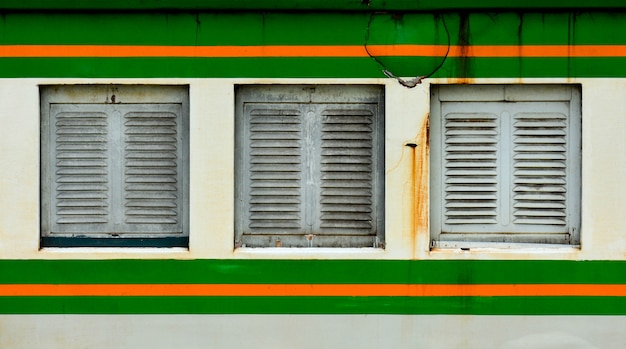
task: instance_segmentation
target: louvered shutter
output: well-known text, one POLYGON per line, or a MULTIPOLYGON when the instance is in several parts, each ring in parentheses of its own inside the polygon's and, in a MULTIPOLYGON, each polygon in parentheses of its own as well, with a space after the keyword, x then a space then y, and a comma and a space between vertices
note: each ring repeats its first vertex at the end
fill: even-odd
POLYGON ((126 232, 163 233, 182 232, 182 187, 181 182, 183 150, 181 131, 182 118, 181 106, 174 104, 129 105, 123 115, 124 145, 123 187, 121 191, 123 198, 123 224, 126 232))
POLYGON ((49 135, 51 141, 50 156, 52 188, 51 203, 53 220, 51 225, 53 231, 74 232, 82 232, 94 229, 103 231, 110 222, 111 206, 111 171, 110 116, 97 106, 87 105, 56 105, 51 108, 49 135))
POLYGON ((54 179, 52 200, 54 222, 52 232, 80 232, 85 234, 108 233, 156 233, 181 231, 181 215, 180 175, 182 171, 182 153, 181 138, 177 129, 180 123, 181 111, 179 105, 108 105, 78 104, 66 105, 60 104, 52 107, 53 125, 51 134, 53 158, 51 162, 54 179))
POLYGON ((376 111, 374 107, 366 108, 359 106, 350 107, 346 105, 339 108, 330 106, 321 113, 319 198, 320 232, 351 235, 368 234, 375 232, 376 226, 374 201, 375 181, 374 177, 377 172, 377 168, 374 144, 376 143, 375 134, 376 125, 375 116, 376 111))
POLYGON ((82 246, 132 246, 143 247, 188 246, 188 211, 187 207, 188 179, 188 86, 116 85, 61 85, 63 86, 41 86, 41 245, 59 247, 82 246))
POLYGON ((306 167, 302 159, 303 143, 302 144, 303 130, 302 114, 298 105, 246 104, 244 117, 247 121, 246 146, 243 174, 245 178, 246 206, 245 221, 246 231, 252 234, 283 233, 289 234, 304 233, 304 217, 302 209, 303 191, 302 177, 306 167))
POLYGON ((513 174, 513 212, 515 224, 530 225, 544 225, 565 226, 568 202, 567 197, 568 190, 567 186, 568 176, 567 165, 568 145, 568 115, 561 113, 523 112, 514 114, 513 127, 513 161, 514 165, 513 174))
MULTIPOLYGON (((315 88, 283 86, 269 88, 256 86, 242 89, 238 137, 239 150, 237 213, 237 238, 240 244, 248 246, 327 246, 331 247, 372 246, 381 232, 382 200, 382 178, 376 173, 382 169, 382 148, 378 142, 378 134, 383 131, 380 111, 380 90, 366 87, 367 93, 352 103, 346 103, 353 95, 337 97, 340 93, 311 92, 315 88), (314 99, 308 93, 315 93, 314 99)), ((344 88, 351 92, 355 88, 344 88)))
POLYGON ((443 174, 445 225, 468 224, 498 224, 498 187, 499 163, 498 159, 499 149, 499 134, 500 130, 498 116, 490 112, 478 113, 451 112, 444 115, 444 170, 443 174))
POLYGON ((434 190, 431 225, 435 240, 499 242, 536 242, 569 243, 578 226, 580 159, 580 117, 574 92, 564 95, 562 87, 554 93, 539 94, 533 92, 530 85, 521 90, 518 85, 512 94, 507 87, 503 87, 501 96, 485 94, 481 103, 481 94, 475 91, 470 102, 456 101, 464 96, 452 96, 448 93, 443 95, 444 101, 436 102, 431 136, 433 143, 431 158, 434 190))

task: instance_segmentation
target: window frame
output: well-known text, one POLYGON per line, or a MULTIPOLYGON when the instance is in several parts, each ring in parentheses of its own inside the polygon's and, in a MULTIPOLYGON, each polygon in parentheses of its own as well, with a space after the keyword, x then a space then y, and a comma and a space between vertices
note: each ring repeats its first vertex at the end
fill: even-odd
MULTIPOLYGON (((582 103, 581 88, 580 84, 522 84, 464 85, 431 84, 430 145, 430 225, 430 248, 510 247, 535 244, 539 246, 558 245, 579 245, 580 241, 581 192, 582 156, 582 103), (442 105, 447 102, 476 103, 539 103, 569 102, 567 136, 566 177, 566 231, 550 233, 546 231, 530 232, 495 232, 461 231, 457 233, 445 232, 443 228, 445 205, 443 180, 445 163, 443 145, 445 141, 442 110, 442 105)), ((503 189, 509 191, 506 195, 510 198, 514 196, 513 169, 513 160, 510 160, 508 180, 511 182, 502 189, 501 185, 502 169, 498 168, 498 197, 503 189)), ((502 133, 497 134, 499 149, 504 142, 506 147, 513 149, 513 115, 509 115, 509 141, 501 139, 502 133)), ((497 211, 504 206, 498 199, 497 211)), ((512 209, 507 219, 512 219, 513 215, 512 209)), ((503 123, 499 115, 497 123, 503 123)), ((500 162, 501 154, 497 158, 500 162)))
MULTIPOLYGON (((82 84, 60 85, 39 85, 40 105, 40 218, 40 247, 189 247, 189 242, 189 95, 189 85, 160 85, 82 84), (104 106, 120 105, 124 107, 135 105, 149 108, 150 104, 171 106, 177 104, 181 114, 178 118, 180 123, 176 125, 181 149, 176 151, 183 155, 175 165, 183 172, 176 174, 177 184, 176 195, 183 198, 176 199, 181 205, 177 215, 181 226, 174 232, 126 232, 120 233, 110 232, 56 232, 52 230, 54 216, 51 196, 54 191, 52 187, 55 175, 51 173, 52 169, 53 152, 49 150, 53 143, 50 137, 51 108, 56 104, 92 105, 97 109, 99 105, 104 106)), ((123 174, 119 179, 118 186, 124 186, 123 174)), ((115 146, 120 152, 124 144, 123 142, 115 146)), ((124 160, 112 158, 113 163, 124 160)))
MULTIPOLYGON (((256 84, 235 85, 235 216, 235 248, 244 247, 326 247, 339 248, 362 247, 384 247, 384 183, 385 179, 384 170, 384 126, 385 122, 384 111, 384 85, 330 85, 274 84, 270 85, 256 84), (372 157, 375 163, 372 175, 372 182, 374 186, 373 201, 373 214, 376 218, 375 227, 375 234, 362 238, 369 239, 367 243, 352 244, 355 238, 348 236, 319 233, 302 234, 301 239, 289 237, 285 239, 281 233, 262 235, 270 239, 267 244, 247 243, 248 237, 256 234, 246 234, 244 227, 246 208, 245 178, 244 173, 247 166, 244 162, 246 144, 240 140, 247 141, 246 134, 247 130, 244 107, 248 103, 281 103, 295 105, 320 105, 350 103, 357 105, 365 103, 374 105, 377 112, 374 116, 373 135, 374 141, 372 157), (335 98, 330 100, 323 99, 328 97, 335 98)), ((302 210, 307 210, 307 204, 302 204, 302 210)))

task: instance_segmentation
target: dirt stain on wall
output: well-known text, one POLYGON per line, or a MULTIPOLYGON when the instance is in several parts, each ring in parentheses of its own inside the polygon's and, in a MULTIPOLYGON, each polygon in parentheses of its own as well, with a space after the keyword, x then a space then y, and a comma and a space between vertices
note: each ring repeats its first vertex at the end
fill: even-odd
MULTIPOLYGON (((411 212, 413 213, 411 219, 411 235, 414 239, 418 238, 421 234, 428 234, 429 228, 429 153, 430 144, 429 143, 429 115, 427 114, 424 118, 419 132, 416 137, 415 143, 407 144, 407 146, 411 146, 411 167, 410 180, 412 191, 411 212)), ((412 246, 416 247, 416 241, 412 241, 412 246)), ((413 256, 415 256, 416 251, 413 251, 413 256)))

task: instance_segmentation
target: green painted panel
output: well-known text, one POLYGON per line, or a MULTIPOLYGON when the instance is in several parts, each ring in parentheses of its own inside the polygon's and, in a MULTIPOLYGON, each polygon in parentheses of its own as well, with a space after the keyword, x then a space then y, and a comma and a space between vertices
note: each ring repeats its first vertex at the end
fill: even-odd
POLYGON ((305 284, 508 284, 626 284, 626 261, 587 261, 583 262, 563 261, 411 261, 323 260, 0 260, 0 284, 126 284, 173 284, 198 283, 305 284))
MULTIPOLYGON (((134 45, 180 45, 184 46, 205 45, 316 45, 363 44, 369 16, 365 14, 295 14, 273 13, 122 13, 118 14, 104 13, 85 14, 71 13, 29 13, 7 14, 0 19, 0 44, 101 44, 134 45)), ((432 16, 420 16, 429 19, 426 23, 432 23, 432 16)))
POLYGON ((209 78, 232 77, 316 78, 337 77, 385 77, 374 60, 367 58, 214 58, 44 58, 6 58, 0 60, 0 77, 40 77, 131 78, 186 77, 190 78, 201 77, 209 78))
POLYGON ((172 9, 215 9, 238 10, 246 9, 263 10, 342 10, 365 11, 396 10, 419 11, 447 10, 456 9, 472 10, 495 9, 557 9, 624 8, 624 3, 619 0, 575 0, 566 2, 553 0, 549 1, 541 0, 514 0, 508 1, 486 0, 469 2, 465 0, 449 0, 444 2, 433 0, 420 1, 404 0, 240 0, 236 1, 228 0, 154 0, 150 1, 138 0, 111 0, 103 1, 91 0, 87 1, 81 0, 4 0, 0 5, 0 9, 14 9, 29 10, 33 9, 76 10, 149 10, 172 9))
MULTIPOLYGON (((75 45, 257 46, 270 45, 349 45, 353 46, 402 44, 441 45, 451 44, 488 45, 626 45, 626 13, 469 13, 448 13, 444 15, 412 13, 403 14, 331 13, 170 13, 8 13, 0 18, 0 45, 68 44, 75 45)), ((0 58, 0 77, 52 77, 119 78, 186 77, 338 78, 383 77, 382 68, 374 59, 366 57, 326 58, 0 58)), ((454 78, 503 77, 626 77, 625 57, 590 58, 466 58, 450 57, 434 76, 454 78)), ((445 57, 376 57, 397 76, 429 75, 445 57)))
MULTIPOLYGON (((72 77, 95 78, 177 78, 256 78, 384 78, 381 67, 372 58, 359 58, 163 58, 8 58, 0 59, 0 77, 5 78, 36 77, 51 77, 68 78, 72 77)), ((433 77, 454 78, 510 78, 535 77, 626 77, 626 57, 586 58, 478 58, 468 59, 449 57, 433 77)), ((397 76, 422 76, 430 74, 439 64, 444 57, 380 57, 380 61, 397 76)))
POLYGON ((369 44, 447 44, 449 33, 451 44, 467 43, 477 45, 509 45, 530 44, 534 45, 601 44, 626 44, 626 13, 530 13, 449 13, 440 15, 424 13, 391 14, 385 13, 256 13, 248 12, 208 13, 68 13, 57 12, 53 13, 10 13, 0 16, 0 44, 55 44, 180 45, 186 46, 210 45, 365 45, 369 27, 369 44))
POLYGON ((486 315, 626 315, 626 297, 240 297, 239 297, 0 297, 0 314, 463 314, 486 315))

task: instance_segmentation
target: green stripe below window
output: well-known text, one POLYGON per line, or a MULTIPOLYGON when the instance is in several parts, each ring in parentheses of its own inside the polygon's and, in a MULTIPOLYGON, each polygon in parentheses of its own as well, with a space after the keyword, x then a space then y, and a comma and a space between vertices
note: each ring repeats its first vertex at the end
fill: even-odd
POLYGON ((389 261, 352 260, 0 260, 0 284, 188 284, 385 284, 622 284, 626 283, 626 262, 618 261, 389 261))
POLYGON ((0 297, 0 313, 5 314, 463 314, 486 315, 626 315, 626 297, 429 297, 425 298, 415 297, 0 297))
MULTIPOLYGON (((34 77, 57 78, 207 78, 383 78, 382 68, 372 59, 366 58, 5 58, 0 60, 0 78, 29 78, 34 77)), ((445 63, 432 77, 451 78, 533 78, 552 77, 575 78, 602 77, 626 77, 626 57, 613 57, 593 58, 581 57, 579 58, 448 58, 445 63)), ((419 57, 387 57, 380 59, 388 69, 398 76, 423 76, 432 72, 441 58, 419 57)))

